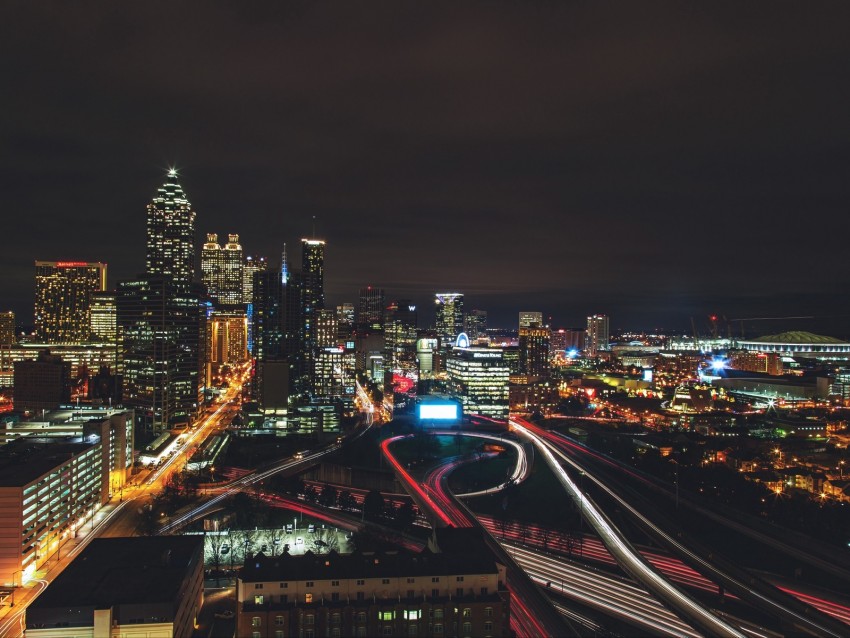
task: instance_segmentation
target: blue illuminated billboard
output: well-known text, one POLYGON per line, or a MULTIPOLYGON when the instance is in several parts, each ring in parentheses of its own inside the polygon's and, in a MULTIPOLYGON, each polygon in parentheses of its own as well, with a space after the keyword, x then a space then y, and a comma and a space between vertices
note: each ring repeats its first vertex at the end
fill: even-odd
POLYGON ((455 421, 460 419, 460 409, 458 404, 453 402, 447 402, 445 403, 421 403, 417 405, 417 416, 419 420, 424 420, 455 421))

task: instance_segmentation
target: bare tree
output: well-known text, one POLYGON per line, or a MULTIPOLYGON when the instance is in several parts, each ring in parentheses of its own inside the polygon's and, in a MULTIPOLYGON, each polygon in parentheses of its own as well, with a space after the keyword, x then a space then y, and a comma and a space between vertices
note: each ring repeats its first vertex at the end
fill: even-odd
POLYGON ((547 527, 542 526, 537 529, 537 538, 541 543, 544 550, 547 550, 549 544, 552 539, 553 535, 553 531, 547 527))

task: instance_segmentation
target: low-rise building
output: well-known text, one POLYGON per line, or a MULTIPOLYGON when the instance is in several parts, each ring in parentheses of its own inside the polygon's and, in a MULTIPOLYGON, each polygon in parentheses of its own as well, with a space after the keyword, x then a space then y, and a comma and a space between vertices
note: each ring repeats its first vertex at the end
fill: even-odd
POLYGON ((403 551, 395 552, 315 555, 309 552, 301 556, 284 555, 271 557, 260 554, 248 558, 239 574, 237 589, 238 610, 237 635, 252 638, 372 636, 510 636, 510 604, 502 570, 481 542, 467 546, 465 551, 433 552, 427 549, 418 554, 403 551))

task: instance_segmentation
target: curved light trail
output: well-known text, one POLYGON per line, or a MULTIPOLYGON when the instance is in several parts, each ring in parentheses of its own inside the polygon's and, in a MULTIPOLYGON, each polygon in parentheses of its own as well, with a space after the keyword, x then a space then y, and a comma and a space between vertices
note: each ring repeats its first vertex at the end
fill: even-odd
POLYGON ((511 424, 514 429, 530 439, 535 445, 559 481, 571 496, 579 505, 585 518, 595 530, 611 553, 622 567, 655 595, 714 636, 744 638, 745 634, 719 618, 661 576, 645 562, 596 506, 594 502, 581 492, 555 457, 555 453, 564 454, 516 420, 512 419, 511 424))
MULTIPOLYGON (((555 459, 555 454, 576 470, 584 473, 596 486, 607 494, 645 526, 661 537, 681 555, 687 556, 689 561, 700 566, 704 573, 713 574, 719 580, 733 580, 727 575, 722 573, 718 568, 677 541, 647 518, 598 478, 589 472, 555 445, 555 441, 543 438, 544 432, 526 421, 511 418, 511 423, 513 427, 525 433, 539 444, 539 448, 547 459, 551 459, 551 465, 562 484, 572 486, 570 492, 586 511, 589 500, 586 496, 579 493, 563 468, 555 459)), ((751 595, 763 608, 772 610, 786 618, 793 619, 802 627, 806 627, 820 635, 842 638, 847 632, 840 633, 787 607, 757 591, 748 588, 751 595)), ((606 541, 607 547, 619 562, 619 558, 606 541)), ((558 443, 567 443, 560 439, 558 443)))

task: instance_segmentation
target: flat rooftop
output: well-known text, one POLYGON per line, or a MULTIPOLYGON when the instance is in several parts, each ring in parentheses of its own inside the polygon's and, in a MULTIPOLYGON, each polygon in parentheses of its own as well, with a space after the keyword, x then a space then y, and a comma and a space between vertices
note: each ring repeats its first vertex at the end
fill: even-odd
POLYGON ((202 560, 203 537, 199 535, 185 536, 134 537, 128 538, 101 538, 93 540, 83 551, 46 589, 28 608, 28 620, 58 608, 101 608, 131 604, 176 604, 176 597, 194 560, 202 560))
POLYGON ((84 452, 96 444, 96 442, 85 442, 78 438, 60 439, 47 439, 31 437, 22 437, 0 447, 0 487, 23 487, 70 459, 84 452))

